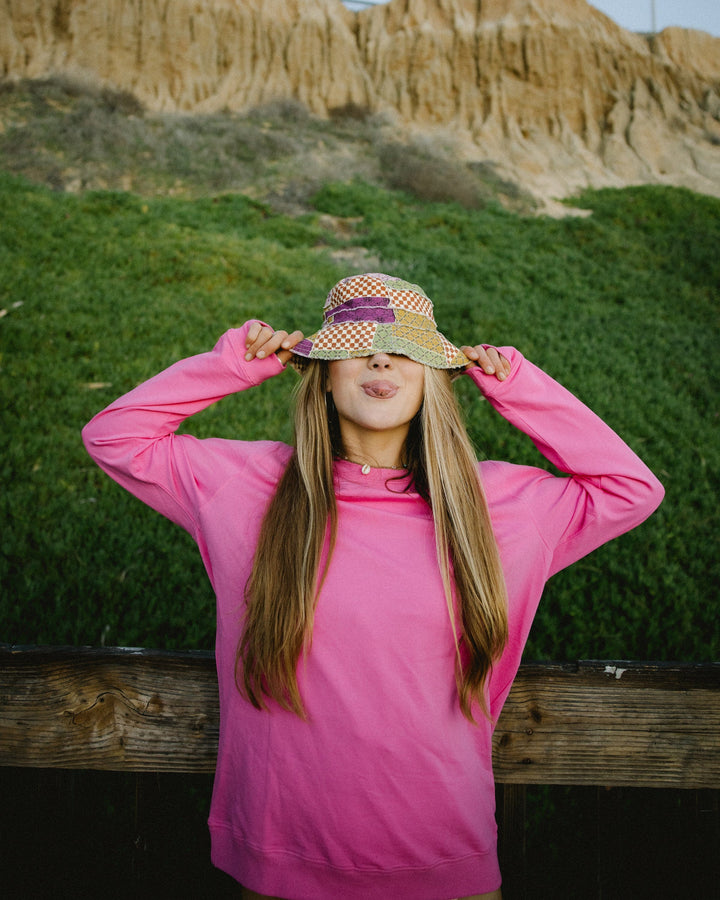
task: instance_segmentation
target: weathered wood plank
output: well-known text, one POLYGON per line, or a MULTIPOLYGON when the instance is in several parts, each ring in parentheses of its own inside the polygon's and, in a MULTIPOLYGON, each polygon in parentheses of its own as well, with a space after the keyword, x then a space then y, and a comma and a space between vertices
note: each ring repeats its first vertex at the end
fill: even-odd
POLYGON ((197 772, 214 771, 218 737, 218 693, 213 653, 173 653, 126 649, 58 648, 16 649, 0 647, 0 765, 109 770, 197 772))
MULTIPOLYGON (((523 665, 498 724, 494 741, 494 763, 497 782, 509 784, 557 784, 707 788, 720 788, 720 665, 672 665, 641 663, 586 662, 569 665, 523 665)), ((213 653, 175 653, 141 650, 76 648, 13 648, 0 646, 0 765, 139 771, 211 772, 214 768, 218 734, 217 686, 213 653)))
POLYGON ((585 662, 566 666, 524 666, 503 711, 495 737, 494 763, 497 781, 507 783, 534 783, 647 787, 720 788, 720 665, 678 665, 625 662, 585 662))

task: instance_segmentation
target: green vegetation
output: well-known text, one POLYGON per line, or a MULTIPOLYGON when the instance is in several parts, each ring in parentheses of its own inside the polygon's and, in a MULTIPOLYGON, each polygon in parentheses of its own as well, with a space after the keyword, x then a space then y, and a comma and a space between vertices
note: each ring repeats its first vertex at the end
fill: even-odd
MULTIPOLYGON (((464 165, 435 138, 404 145, 391 125, 355 105, 336 110, 328 122, 316 119, 297 103, 278 104, 243 115, 151 116, 129 95, 55 79, 33 82, 0 82, 0 200, 0 392, 1 471, 0 640, 21 643, 139 644, 166 647, 211 647, 214 621, 212 595, 191 539, 115 487, 86 457, 79 440, 80 427, 110 400, 181 356, 208 349, 223 330, 256 316, 283 327, 316 328, 322 296, 336 279, 352 271, 382 269, 420 282, 435 300, 441 326, 454 340, 512 343, 583 398, 636 448, 666 484, 667 500, 651 521, 551 580, 527 651, 530 657, 717 658, 720 640, 711 601, 718 578, 718 359, 720 202, 685 191, 653 188, 588 193, 572 201, 593 214, 558 221, 517 215, 532 210, 532 201, 486 164, 464 165)), ((187 427, 199 435, 290 438, 287 413, 294 376, 287 374, 243 398, 230 398, 192 420, 187 427)), ((537 464, 531 443, 502 422, 462 379, 457 385, 479 454, 537 464)))
MULTIPOLYGON (((550 581, 527 656, 704 659, 718 656, 718 618, 712 602, 720 574, 718 558, 718 302, 720 298, 720 202, 682 190, 651 188, 588 192, 572 203, 594 211, 588 218, 524 218, 493 205, 473 211, 450 203, 429 203, 363 182, 327 184, 314 197, 314 210, 293 218, 239 194, 191 199, 143 197, 123 192, 57 193, 5 173, 0 176, 0 310, 1 474, 0 639, 13 643, 142 645, 180 648, 213 646, 214 602, 194 546, 185 534, 123 492, 89 461, 79 440, 81 426, 106 403, 179 357, 206 350, 226 328, 258 316, 280 327, 316 328, 322 299, 330 286, 350 270, 336 262, 339 251, 374 254, 383 269, 421 283, 435 301, 441 328, 457 342, 512 343, 585 400, 635 448, 665 483, 667 500, 651 520, 550 581)), ((198 435, 289 438, 287 405, 295 377, 289 372, 243 397, 231 397, 190 421, 187 429, 198 435)), ((461 380, 458 386, 479 454, 538 464, 531 442, 508 426, 461 380)))

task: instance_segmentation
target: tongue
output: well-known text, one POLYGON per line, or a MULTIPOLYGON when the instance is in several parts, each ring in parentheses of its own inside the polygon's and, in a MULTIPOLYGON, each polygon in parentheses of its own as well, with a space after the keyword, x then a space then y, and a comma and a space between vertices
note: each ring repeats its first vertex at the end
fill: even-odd
POLYGON ((380 398, 389 398, 395 395, 397 391, 397 387, 391 383, 378 381, 367 384, 363 386, 364 391, 371 397, 380 398))

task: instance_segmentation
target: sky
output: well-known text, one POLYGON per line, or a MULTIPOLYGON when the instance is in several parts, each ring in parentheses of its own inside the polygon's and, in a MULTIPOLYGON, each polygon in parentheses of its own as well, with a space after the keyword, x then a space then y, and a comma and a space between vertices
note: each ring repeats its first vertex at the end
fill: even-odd
MULTIPOLYGON (((673 25, 705 31, 720 38, 720 0, 596 0, 592 4, 624 28, 633 31, 650 32, 653 25, 653 7, 655 29, 659 31, 666 27, 673 25)), ((362 5, 388 2, 388 0, 367 0, 362 5)), ((346 5, 354 6, 352 0, 347 0, 346 5)))
POLYGON ((720 0, 653 0, 634 0, 595 0, 592 4, 620 25, 632 31, 652 31, 652 11, 654 6, 656 30, 660 31, 666 27, 675 25, 687 28, 699 29, 720 37, 720 0))

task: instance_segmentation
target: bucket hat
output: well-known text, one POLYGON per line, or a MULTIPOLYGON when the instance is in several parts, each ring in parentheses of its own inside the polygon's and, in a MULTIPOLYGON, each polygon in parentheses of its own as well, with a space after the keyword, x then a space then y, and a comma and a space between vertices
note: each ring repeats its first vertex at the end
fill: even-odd
POLYGON ((305 359, 333 360, 367 356, 380 352, 402 355, 434 368, 456 369, 470 365, 470 360, 438 331, 433 312, 433 304, 421 287, 380 272, 347 277, 339 282, 330 291, 325 302, 322 328, 293 347, 293 363, 301 370, 305 359))

